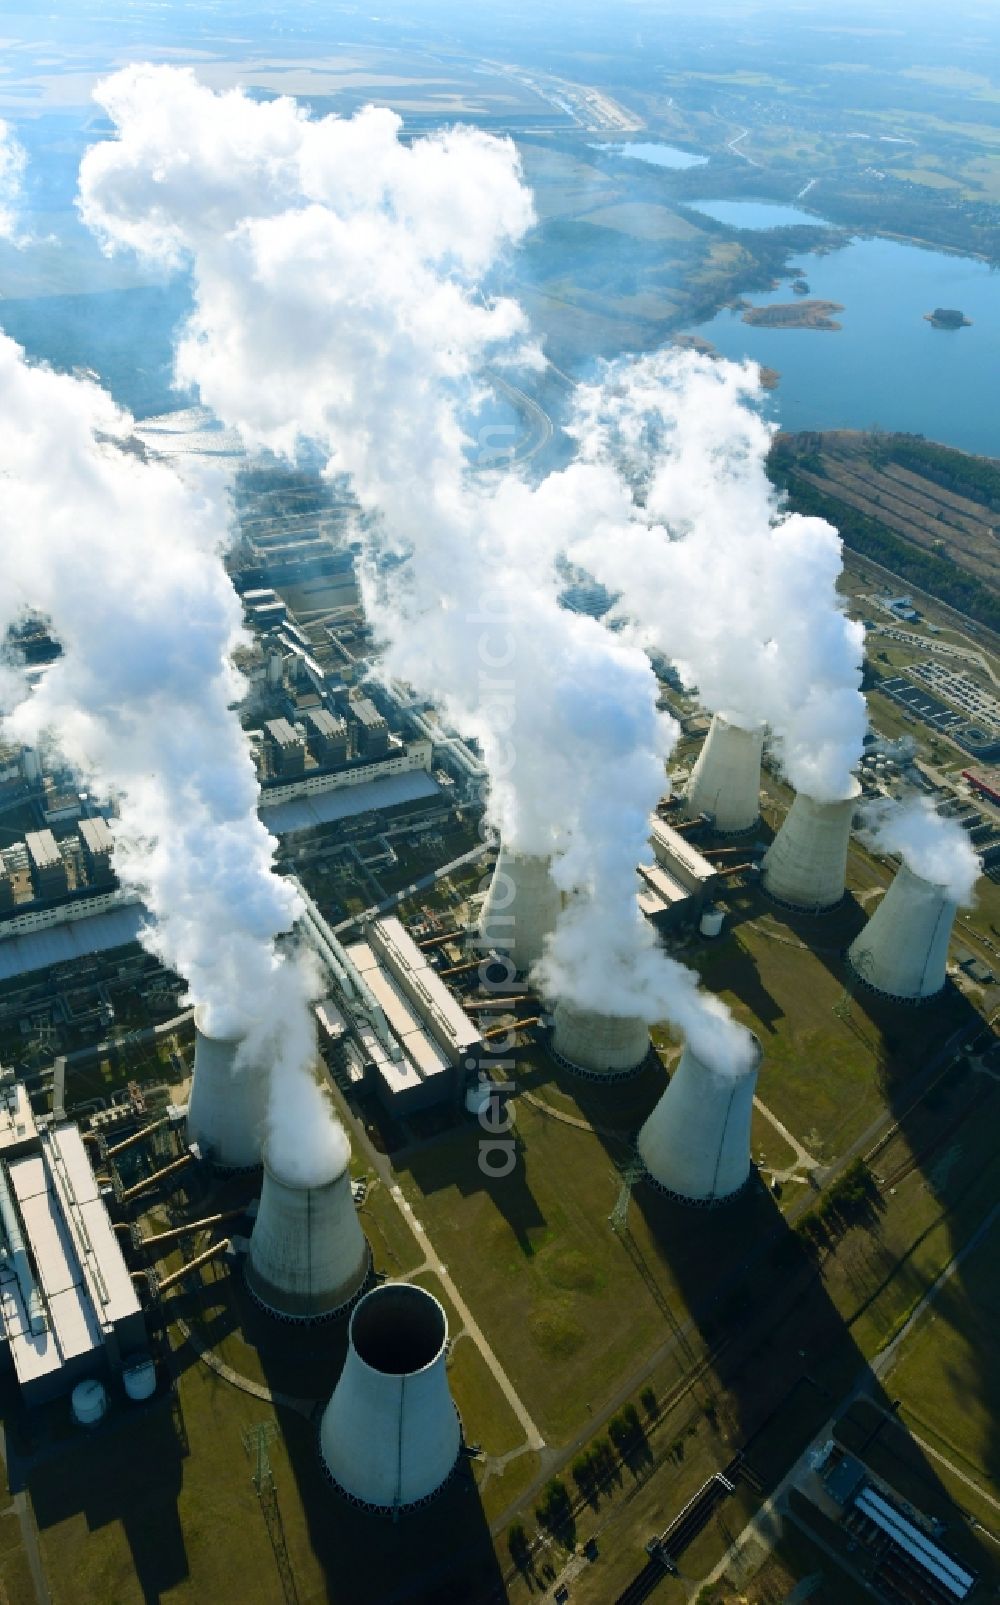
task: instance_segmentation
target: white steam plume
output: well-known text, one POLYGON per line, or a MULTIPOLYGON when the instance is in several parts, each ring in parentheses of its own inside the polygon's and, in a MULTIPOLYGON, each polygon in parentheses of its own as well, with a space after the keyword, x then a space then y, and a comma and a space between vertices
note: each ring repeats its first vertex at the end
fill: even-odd
POLYGON ((6 121, 0 117, 0 239, 16 239, 18 206, 21 198, 22 181, 26 158, 24 150, 6 121))
MULTIPOLYGON (((257 818, 258 785, 248 745, 233 708, 243 689, 229 656, 242 634, 241 607, 220 559, 226 536, 225 508, 208 483, 196 490, 128 445, 132 422, 95 383, 27 364, 21 349, 0 333, 0 626, 7 626, 29 608, 47 616, 64 651, 6 719, 7 734, 31 744, 51 738, 92 789, 118 804, 115 865, 123 884, 139 890, 154 919, 142 940, 185 979, 211 1033, 246 1035, 246 1055, 273 1065, 272 1084, 310 1075, 315 1049, 309 978, 294 960, 276 952, 275 937, 290 929, 299 911, 294 889, 273 871, 274 840, 257 818)), ((324 1108, 317 1090, 314 1135, 324 1108)))
POLYGON ((572 430, 587 461, 618 463, 633 488, 637 503, 628 522, 579 540, 572 554, 614 593, 620 593, 619 614, 635 624, 639 638, 665 652, 708 708, 746 726, 766 720, 783 770, 794 787, 822 801, 847 796, 868 723, 861 685, 864 628, 846 617, 835 589, 843 565, 841 537, 826 521, 782 513, 764 467, 772 431, 759 415, 760 386, 756 367, 669 349, 607 365, 599 382, 580 390, 572 430))
POLYGON ((385 667, 440 700, 456 723, 481 739, 492 782, 490 808, 509 847, 557 857, 556 877, 578 895, 552 942, 547 971, 555 991, 584 1005, 658 1021, 695 990, 659 952, 637 910, 635 865, 646 855, 650 814, 664 786, 664 763, 677 732, 656 710, 656 685, 644 656, 594 622, 559 609, 555 557, 583 529, 628 518, 629 498, 609 465, 581 465, 531 488, 518 480, 469 472, 462 419, 475 404, 484 361, 532 360, 526 320, 515 302, 485 298, 482 287, 500 254, 520 240, 534 216, 512 143, 460 128, 401 144, 399 118, 370 108, 351 119, 310 119, 289 101, 255 104, 239 93, 216 96, 185 71, 143 68, 117 74, 97 94, 118 129, 117 141, 90 149, 81 167, 80 211, 105 242, 193 266, 196 305, 177 355, 178 377, 249 441, 291 453, 304 438, 321 445, 332 473, 349 473, 364 508, 379 515, 369 559, 389 545, 410 559, 390 572, 369 561, 368 604, 386 640, 385 667))
POLYGON ((866 805, 863 811, 865 823, 861 838, 876 851, 900 857, 911 871, 934 885, 942 887, 949 901, 968 906, 974 902, 974 887, 982 871, 982 862, 966 832, 957 821, 938 815, 929 799, 918 798, 901 805, 885 799, 866 805))

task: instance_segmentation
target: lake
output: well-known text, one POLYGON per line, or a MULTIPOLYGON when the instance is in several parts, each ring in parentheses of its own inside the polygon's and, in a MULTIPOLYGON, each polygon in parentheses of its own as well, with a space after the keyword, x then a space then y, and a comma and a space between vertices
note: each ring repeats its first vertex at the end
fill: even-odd
MULTIPOLYGON (((842 303, 841 331, 755 327, 743 323, 739 311, 725 310, 688 331, 710 341, 722 354, 737 359, 748 357, 777 370, 782 377, 767 406, 785 429, 864 428, 876 423, 889 430, 914 432, 966 450, 1000 457, 1000 414, 997 403, 1000 362, 1000 277, 981 261, 879 238, 854 238, 843 248, 829 253, 797 253, 794 264, 808 281, 810 297, 842 303), (935 329, 923 315, 939 306, 963 310, 974 326, 956 331, 935 329)), ((745 297, 755 305, 793 302, 796 298, 786 282, 777 291, 745 297)))
POLYGON ((646 142, 632 142, 619 145, 593 142, 590 148, 649 164, 674 170, 682 170, 706 164, 709 157, 688 152, 666 144, 646 142))
POLYGON ((753 200, 707 200, 688 203, 690 208, 721 223, 738 229, 761 230, 804 225, 817 226, 828 226, 823 218, 788 204, 753 200))

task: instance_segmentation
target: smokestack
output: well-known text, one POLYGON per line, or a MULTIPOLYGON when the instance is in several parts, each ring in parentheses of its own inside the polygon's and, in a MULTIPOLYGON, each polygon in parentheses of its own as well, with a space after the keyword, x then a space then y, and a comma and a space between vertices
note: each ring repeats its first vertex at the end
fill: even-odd
POLYGON ((948 896, 948 889, 924 878, 902 864, 882 901, 848 950, 848 960, 856 974, 874 990, 901 1001, 919 1002, 937 995, 945 985, 948 948, 958 904, 948 896))
POLYGON ((519 973, 528 971, 542 956, 546 937, 554 930, 561 906, 561 895, 550 874, 548 860, 539 856, 516 853, 502 846, 481 913, 478 930, 482 946, 508 954, 519 973))
POLYGON ((583 1009, 570 1002, 559 1002, 555 1007, 552 1049, 556 1057, 573 1071, 597 1078, 616 1078, 630 1074, 642 1065, 648 1053, 650 1042, 648 1025, 641 1019, 610 1015, 583 1009))
POLYGON ((327 1181, 311 1186, 279 1176, 265 1155, 263 1187, 245 1271, 247 1284, 257 1301, 280 1318, 291 1321, 319 1320, 341 1310, 355 1298, 367 1278, 372 1257, 354 1207, 348 1164, 332 1173, 327 1181))
POLYGON ((446 1375, 447 1319, 441 1304, 420 1286, 390 1282, 367 1293, 356 1306, 350 1321, 348 1351, 343 1370, 323 1416, 320 1429, 320 1452, 329 1477, 352 1502, 378 1512, 395 1512, 427 1501, 440 1489, 456 1465, 461 1445, 461 1427, 446 1375))
POLYGON ((762 862, 763 889, 776 901, 804 911, 821 912, 838 904, 845 892, 847 855, 854 808, 861 789, 859 783, 852 777, 850 793, 845 798, 827 802, 818 801, 802 792, 797 793, 790 810, 762 862))
POLYGON ((689 778, 684 800, 684 814, 691 819, 706 813, 714 817, 715 827, 720 833, 733 834, 749 830, 759 819, 760 770, 765 726, 759 723, 747 729, 717 712, 712 719, 710 730, 689 778))
POLYGON ((754 1035, 751 1067, 735 1072, 714 1069, 698 1057, 688 1043, 667 1088, 640 1131, 636 1146, 649 1176, 660 1189, 685 1202, 705 1206, 717 1204, 739 1193, 749 1178, 751 1166, 751 1123, 754 1093, 763 1049, 754 1035))
POLYGON ((268 1072, 264 1064, 236 1064, 244 1038, 240 1036, 211 1035, 204 1027, 205 1011, 200 1007, 195 1014, 195 1058, 187 1112, 188 1142, 197 1143, 203 1157, 222 1170, 254 1169, 261 1164, 263 1131, 267 1112, 268 1072))

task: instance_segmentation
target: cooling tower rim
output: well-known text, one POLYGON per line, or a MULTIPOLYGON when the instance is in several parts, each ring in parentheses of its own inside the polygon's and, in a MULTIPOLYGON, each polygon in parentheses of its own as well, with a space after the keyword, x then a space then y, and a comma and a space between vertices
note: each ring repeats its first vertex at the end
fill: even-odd
POLYGON ((846 960, 853 977, 870 993, 891 1002, 918 1008, 939 998, 946 989, 948 984, 947 977, 941 986, 932 991, 916 993, 900 993, 876 986, 857 968, 847 951, 846 960))
POLYGON ((745 1193, 758 1173, 756 1167, 751 1163, 750 1172, 744 1181, 736 1188, 730 1192, 691 1196, 666 1187, 655 1178, 645 1166, 641 1180, 652 1187, 659 1195, 687 1207, 709 1210, 729 1205, 745 1193))
POLYGON ((255 1284, 250 1257, 246 1256, 244 1263, 243 1282, 253 1301, 269 1316, 285 1324, 298 1327, 321 1325, 341 1318, 373 1290, 371 1284, 374 1271, 374 1258, 370 1243, 364 1237, 365 1251, 364 1272, 354 1291, 338 1305, 313 1313, 293 1313, 268 1302, 255 1284))
POLYGON ((763 737, 766 733, 767 727, 766 721, 751 715, 746 718, 731 708, 717 711, 712 714, 713 720, 718 720, 720 724, 739 731, 744 734, 763 737))
POLYGON ((449 1340, 449 1327, 447 1313, 441 1302, 427 1289, 416 1283, 404 1280, 390 1281, 380 1283, 363 1294, 353 1306, 348 1329, 348 1339, 353 1360, 362 1366, 366 1372, 386 1382, 407 1380, 422 1375, 437 1366, 447 1351, 449 1340), (359 1351, 355 1338, 355 1325, 361 1312, 392 1293, 398 1294, 403 1289, 414 1296, 414 1302, 433 1306, 440 1320, 442 1336, 440 1344, 432 1357, 419 1366, 405 1372, 386 1372, 370 1364, 359 1351))
POLYGON ((849 802, 854 803, 862 794, 862 786, 856 775, 852 774, 850 778, 850 786, 848 791, 844 796, 831 798, 820 798, 805 790, 796 790, 793 804, 800 798, 817 808, 828 808, 841 805, 849 802))
MULTIPOLYGON (((950 894, 950 890, 945 882, 937 881, 915 869, 900 856, 898 869, 895 873, 894 880, 902 875, 911 880, 919 882, 921 886, 928 888, 946 903, 953 905, 956 909, 961 906, 959 900, 950 894)), ((894 882, 890 882, 889 886, 885 888, 886 895, 894 882)))
POLYGON ((623 1081, 637 1076, 644 1067, 649 1057, 649 1050, 644 1054, 643 1058, 633 1065, 622 1069, 595 1070, 578 1064, 555 1050, 550 1041, 549 1050, 553 1059, 571 1074, 580 1078, 600 1083, 606 1083, 614 1081, 623 1081))
POLYGON ((194 1014, 194 1022, 196 1033, 207 1041, 213 1042, 234 1044, 241 1043, 246 1040, 246 1032, 224 1033, 211 1032, 205 1029, 202 1023, 209 1006, 205 1004, 200 1004, 195 1007, 194 1014))
MULTIPOLYGON (((699 1053, 687 1037, 684 1038, 681 1059, 687 1051, 698 1064, 718 1081, 725 1083, 730 1081, 735 1085, 742 1082, 744 1078, 758 1075, 764 1057, 765 1051, 759 1034, 745 1027, 752 1046, 752 1060, 747 1066, 736 1071, 729 1068, 721 1068, 706 1057, 699 1053)), ((676 1075, 681 1061, 680 1060, 671 1075, 676 1075)))
POLYGON ((269 1162, 266 1146, 263 1154, 262 1165, 265 1175, 285 1191, 302 1194, 311 1193, 321 1193, 332 1187, 349 1172, 351 1153, 348 1145, 347 1155, 342 1165, 322 1181, 304 1182, 286 1177, 269 1162))

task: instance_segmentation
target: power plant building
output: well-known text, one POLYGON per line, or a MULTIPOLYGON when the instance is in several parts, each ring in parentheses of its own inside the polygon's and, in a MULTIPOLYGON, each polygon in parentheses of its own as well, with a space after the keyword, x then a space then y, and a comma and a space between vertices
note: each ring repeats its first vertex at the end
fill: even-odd
POLYGON ((414 1284, 388 1283, 367 1293, 356 1305, 350 1323, 348 1351, 344 1367, 320 1423, 320 1447, 323 1463, 333 1483, 354 1503, 374 1511, 393 1514, 426 1502, 445 1484, 457 1464, 461 1448, 461 1425, 449 1388, 446 1366, 448 1327, 444 1307, 428 1292, 414 1284))
POLYGON ((305 767, 305 743, 287 719, 280 718, 266 722, 265 733, 271 771, 277 778, 288 778, 303 775, 305 767))
POLYGON ((448 1100, 458 1101, 464 1088, 469 1060, 475 1061, 483 1042, 479 1029, 461 1007, 397 918, 391 917, 366 924, 364 939, 346 946, 345 955, 375 1000, 398 1050, 397 1056, 372 1022, 359 1021, 356 1034, 365 1056, 365 1067, 382 1102, 392 1111, 405 1114, 448 1100))
POLYGON ((761 723, 745 727, 717 712, 713 717, 708 735, 692 771, 685 793, 684 810, 687 817, 709 816, 718 832, 725 834, 735 834, 751 829, 760 817, 759 800, 764 727, 761 723))
POLYGON ((722 1202, 743 1188, 751 1172, 751 1126, 755 1089, 762 1052, 759 1041, 754 1037, 754 1061, 750 1068, 734 1073, 712 1069, 687 1045, 665 1091, 640 1131, 636 1145, 649 1177, 664 1191, 685 1202, 705 1206, 722 1202))
POLYGON ((638 866, 641 883, 638 898, 640 910, 660 928, 670 928, 699 918, 702 910, 713 894, 719 879, 718 870, 686 837, 659 818, 653 820, 650 840, 654 853, 653 863, 638 866))
POLYGON ((120 1371, 123 1356, 146 1345, 146 1330, 141 1308, 77 1126, 61 1122, 38 1134, 22 1115, 20 1120, 0 1122, 0 1226, 4 1251, 0 1267, 0 1354, 12 1368, 26 1404, 33 1406, 68 1392, 83 1378, 120 1371))
POLYGON ((67 868, 51 830, 45 830, 27 833, 25 839, 31 882, 35 897, 40 900, 64 896, 68 890, 67 868))
POLYGON ((355 755, 371 759, 384 756, 389 750, 389 731, 387 722, 369 698, 359 696, 350 703, 350 713, 354 726, 355 755))
POLYGON ((113 835, 107 822, 102 816, 81 819, 78 830, 89 885, 108 885, 115 880, 112 857, 114 842, 113 835))
POLYGON ((307 744, 310 753, 320 767, 331 768, 346 764, 348 756, 348 732, 346 719, 336 717, 324 707, 308 709, 304 717, 307 733, 307 744))
POLYGON ((876 991, 900 1001, 916 1003, 936 996, 945 986, 949 944, 958 907, 944 888, 925 879, 902 863, 882 901, 848 950, 849 964, 862 981, 876 991))

